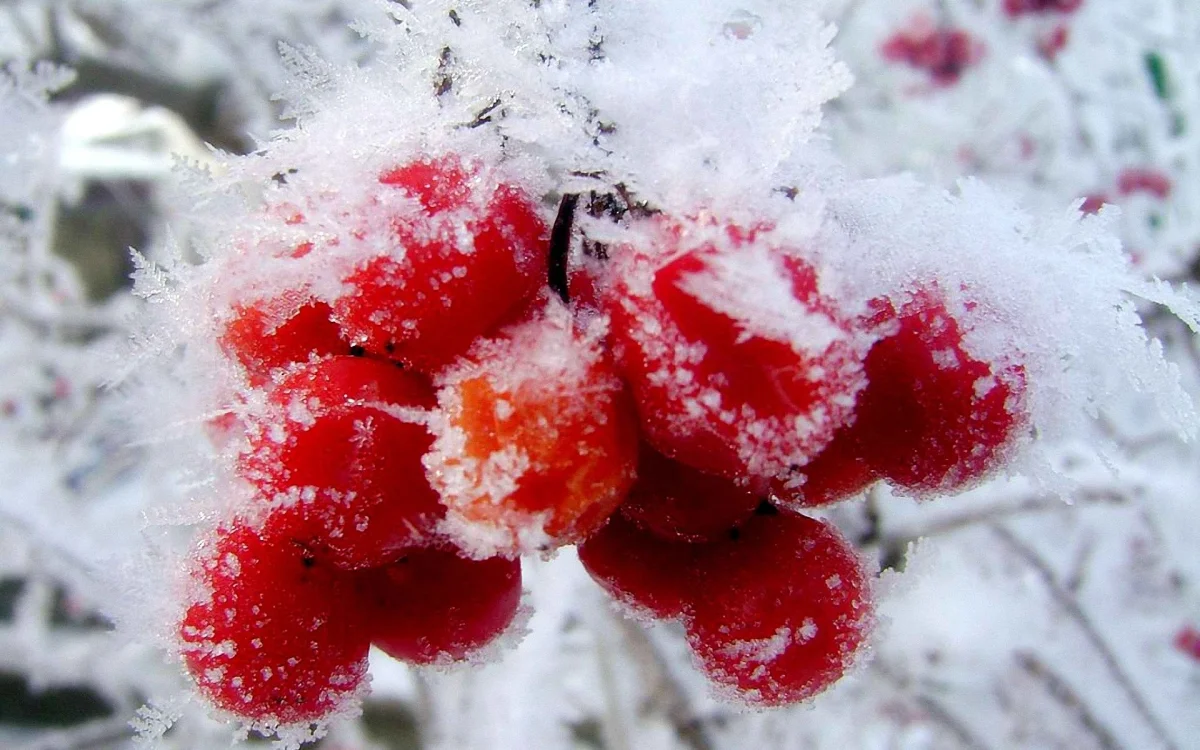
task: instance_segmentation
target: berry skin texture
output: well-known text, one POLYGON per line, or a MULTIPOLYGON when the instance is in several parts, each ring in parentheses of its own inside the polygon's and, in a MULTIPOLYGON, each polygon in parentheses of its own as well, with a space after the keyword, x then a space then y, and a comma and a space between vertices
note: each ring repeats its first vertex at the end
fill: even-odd
POLYGON ((349 347, 339 327, 330 319, 332 309, 323 302, 307 300, 296 294, 234 307, 233 316, 225 326, 219 340, 222 351, 241 365, 250 384, 255 387, 267 385, 272 373, 294 363, 307 362, 313 357, 322 357, 349 353, 349 347))
POLYGON ((635 476, 637 443, 635 417, 624 388, 600 347, 601 326, 578 332, 567 308, 553 299, 546 309, 532 320, 506 328, 494 338, 481 340, 440 378, 439 410, 432 424, 437 440, 425 460, 428 476, 447 509, 446 533, 473 557, 541 552, 583 539, 597 529, 622 501, 635 476))
POLYGON ((883 303, 874 322, 882 326, 894 321, 896 332, 879 340, 867 355, 865 366, 869 385, 861 395, 854 430, 861 454, 877 473, 901 488, 916 493, 944 493, 960 491, 998 466, 1023 422, 1019 402, 1024 389, 1024 370, 1016 365, 1002 370, 974 358, 964 348, 963 327, 948 311, 943 300, 933 291, 922 291, 897 309, 890 303, 883 303))
POLYGON ((246 721, 270 727, 319 721, 351 700, 365 678, 369 640, 361 624, 344 605, 353 592, 352 582, 320 555, 280 537, 263 535, 261 531, 239 521, 221 528, 201 543, 192 576, 195 584, 211 593, 211 597, 202 597, 189 606, 179 628, 183 660, 199 691, 217 707, 246 721))
POLYGON ((859 430, 852 424, 840 430, 829 444, 814 458, 803 466, 792 467, 786 472, 773 480, 770 487, 771 496, 786 506, 795 509, 828 505, 858 494, 880 479, 878 472, 864 459, 858 436, 859 430))
POLYGON ((615 600, 642 619, 676 619, 684 616, 689 609, 689 602, 694 598, 688 591, 694 574, 693 563, 700 546, 675 539, 667 539, 642 529, 620 513, 615 513, 602 529, 577 546, 579 559, 591 577, 615 600))
POLYGON ((434 439, 421 419, 434 402, 431 388, 423 379, 385 362, 350 356, 334 357, 293 371, 270 396, 271 407, 251 434, 249 450, 239 458, 239 472, 259 489, 269 504, 267 524, 277 533, 326 551, 334 565, 345 568, 371 567, 391 561, 402 549, 429 541, 444 512, 437 495, 426 481, 421 459, 434 439), (388 408, 411 412, 397 416, 388 408))
POLYGON ((972 357, 964 347, 964 328, 949 311, 937 289, 923 289, 898 306, 889 300, 873 301, 874 313, 866 325, 883 333, 864 360, 868 384, 859 395, 853 421, 841 429, 826 449, 808 464, 791 468, 772 482, 771 494, 787 507, 812 507, 835 502, 861 491, 878 479, 886 479, 901 490, 919 495, 959 492, 994 471, 1003 461, 1025 421, 1020 401, 1025 389, 1024 369, 1019 365, 995 366, 972 357))
POLYGON ((721 225, 710 219, 697 219, 686 225, 648 222, 637 244, 617 248, 615 282, 604 300, 613 322, 612 345, 623 374, 632 387, 645 439, 666 456, 701 470, 759 488, 790 465, 805 463, 831 439, 835 430, 849 418, 857 391, 862 387, 861 340, 848 321, 841 318, 833 301, 820 294, 816 272, 792 250, 773 246, 759 232, 721 225))
POLYGON ((481 166, 450 155, 413 162, 387 171, 380 178, 381 189, 402 191, 414 205, 392 217, 389 237, 381 240, 396 250, 364 260, 344 280, 353 291, 334 302, 334 317, 345 329, 352 344, 364 347, 368 353, 401 361, 420 371, 431 373, 444 366, 540 287, 545 277, 547 230, 534 199, 517 186, 504 183, 481 166))
POLYGON ((755 515, 739 528, 741 533, 722 542, 704 545, 693 574, 705 585, 696 588, 691 617, 685 620, 688 642, 704 671, 722 693, 743 704, 758 707, 784 706, 807 700, 829 687, 844 675, 867 638, 873 622, 869 580, 851 545, 828 523, 784 512, 777 515, 755 515))
POLYGON ((405 552, 399 559, 385 566, 362 573, 359 585, 362 615, 373 644, 394 658, 415 664, 446 664, 467 659, 505 632, 518 612, 521 595, 520 560, 497 557, 481 560, 467 559, 451 548, 415 548, 405 552))
POLYGON ((619 512, 639 527, 662 538, 693 542, 710 541, 722 537, 733 527, 750 516, 759 505, 760 498, 729 480, 704 473, 663 456, 643 442, 639 452, 637 478, 619 512))

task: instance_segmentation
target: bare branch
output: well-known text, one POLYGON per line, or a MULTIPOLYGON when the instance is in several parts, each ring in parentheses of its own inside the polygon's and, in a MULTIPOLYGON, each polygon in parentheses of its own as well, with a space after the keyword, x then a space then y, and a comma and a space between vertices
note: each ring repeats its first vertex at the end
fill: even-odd
POLYGON ((932 721, 957 739, 965 750, 988 750, 988 746, 979 738, 937 698, 923 691, 911 681, 900 676, 878 656, 871 664, 871 669, 883 677, 885 681, 898 691, 912 698, 929 717, 932 721))
POLYGON ((1031 652, 1019 651, 1014 655, 1017 662, 1024 671, 1043 685, 1051 696, 1074 715, 1078 721, 1093 737, 1104 750, 1122 750, 1122 746, 1099 720, 1086 704, 1063 678, 1031 652))
POLYGON ((1054 573, 1036 551, 1016 537, 1010 530, 998 523, 988 525, 994 534, 1033 570, 1038 574, 1055 601, 1079 627, 1101 658, 1113 679, 1126 695, 1129 701, 1165 747, 1171 750, 1178 750, 1178 747, 1161 721, 1150 708, 1142 695, 1120 664, 1114 653, 1072 593, 1060 583, 1054 573))
POLYGON ((684 689, 671 673, 669 666, 642 626, 623 617, 619 621, 625 642, 647 685, 654 701, 663 712, 682 742, 692 750, 713 750, 715 746, 702 717, 698 715, 684 689))

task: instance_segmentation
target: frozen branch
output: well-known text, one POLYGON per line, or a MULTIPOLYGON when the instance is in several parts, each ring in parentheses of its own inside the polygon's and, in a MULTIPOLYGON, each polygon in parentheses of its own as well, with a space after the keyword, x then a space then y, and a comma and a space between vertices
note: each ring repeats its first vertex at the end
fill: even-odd
POLYGON ((1038 575, 1056 603, 1077 625, 1098 654, 1111 676, 1140 716, 1167 749, 1177 750, 1178 746, 1164 725, 1146 702, 1143 696, 1120 664, 1115 654, 1101 635, 1095 624, 1082 608, 1075 596, 1059 582, 1054 573, 1036 551, 1018 538, 1009 529, 998 523, 988 525, 991 531, 1038 575))

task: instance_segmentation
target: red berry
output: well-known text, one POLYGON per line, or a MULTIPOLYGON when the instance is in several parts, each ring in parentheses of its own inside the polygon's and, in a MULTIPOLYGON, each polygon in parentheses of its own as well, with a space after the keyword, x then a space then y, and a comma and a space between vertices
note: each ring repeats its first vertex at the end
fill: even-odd
POLYGON ((637 445, 633 409, 598 340, 600 331, 578 332, 567 309, 555 301, 538 318, 504 329, 496 338, 479 340, 468 355, 441 375, 435 448, 426 459, 428 475, 448 509, 446 529, 471 555, 514 554, 547 549, 580 540, 596 530, 621 502, 634 477, 637 445))
POLYGON ((302 294, 296 293, 233 307, 233 317, 226 323, 219 340, 222 350, 242 366, 251 385, 258 387, 266 384, 272 373, 293 363, 308 362, 311 358, 349 353, 349 345, 338 326, 330 319, 331 308, 325 303, 308 299, 302 294))
POLYGON ((829 446, 809 463, 793 467, 773 480, 771 493, 785 505, 810 507, 837 501, 864 489, 878 479, 886 478, 896 486, 915 493, 943 493, 959 491, 998 468, 1024 422, 1021 400, 1024 390, 1024 370, 1019 364, 993 365, 972 356, 965 348, 963 326, 948 311, 944 301, 936 290, 919 291, 897 309, 891 301, 875 300, 876 313, 868 325, 884 333, 867 355, 865 363, 868 384, 859 395, 853 422, 841 429, 829 446))
POLYGON ((1172 189, 1171 179, 1165 173, 1149 168, 1131 168, 1124 169, 1117 177, 1117 191, 1122 195, 1128 195, 1141 192, 1150 194, 1160 199, 1165 199, 1170 196, 1172 189))
POLYGON ((704 585, 694 587, 693 615, 685 620, 689 642, 706 675, 733 699, 755 706, 782 706, 806 700, 827 688, 844 675, 869 634, 873 620, 868 577, 850 544, 828 523, 783 512, 778 515, 756 515, 742 525, 738 536, 703 546, 693 574, 704 585))
POLYGON ((1106 194, 1100 193, 1085 195, 1079 210, 1084 214, 1096 214, 1106 204, 1111 202, 1106 194))
POLYGON ((770 486, 771 496, 786 506, 794 508, 823 506, 846 499, 866 489, 881 477, 863 457, 863 450, 858 441, 858 431, 853 424, 839 430, 832 441, 815 457, 805 465, 790 467, 788 471, 773 480, 770 486))
POLYGON ((729 480, 704 473, 663 456, 643 442, 639 453, 637 478, 619 512, 638 526, 660 537, 685 541, 706 541, 722 537, 733 527, 751 515, 761 502, 759 497, 729 480))
POLYGON ((1174 640, 1174 646, 1181 652, 1196 661, 1200 663, 1200 631, 1191 625, 1187 625, 1180 629, 1176 634, 1174 640))
POLYGON ((848 417, 863 377, 857 336, 832 301, 819 292, 816 271, 794 251, 769 244, 759 233, 720 225, 711 220, 695 220, 686 224, 649 226, 641 246, 618 248, 616 282, 605 300, 613 321, 612 344, 623 372, 633 389, 646 439, 664 455, 697 468, 757 486, 794 463, 804 463, 830 440, 834 432, 848 417))
POLYGON ((257 486, 272 504, 268 522, 277 532, 327 550, 333 562, 340 567, 357 568, 383 564, 408 547, 428 541, 444 511, 435 492, 427 482, 421 460, 433 439, 422 419, 434 400, 426 381, 387 362, 355 357, 333 357, 292 372, 270 396, 271 407, 252 431, 249 450, 238 461, 241 474, 257 486))
POLYGON ((179 628, 183 660, 198 688, 215 706, 248 721, 270 725, 304 723, 321 720, 350 700, 365 678, 368 635, 345 605, 353 593, 351 581, 318 553, 275 536, 263 536, 260 531, 237 521, 203 540, 192 575, 203 594, 187 609, 179 628))
POLYGON ((343 325, 352 343, 376 355, 397 359, 429 373, 445 365, 541 286, 545 278, 547 228, 532 197, 518 187, 503 182, 481 165, 446 156, 411 163, 385 172, 379 180, 386 189, 401 190, 417 203, 411 212, 396 214, 390 226, 396 251, 372 257, 358 264, 344 281, 353 290, 334 303, 335 319, 343 325))
POLYGON ((511 623, 518 610, 521 593, 520 560, 497 557, 480 560, 466 559, 452 549, 415 548, 406 551, 396 562, 363 573, 359 585, 364 620, 374 645, 395 658, 417 664, 444 663, 466 659, 503 633, 511 623))
POLYGON ((1004 5, 1005 12, 1011 17, 1015 17, 1026 14, 1038 14, 1055 12, 1060 13, 1071 13, 1077 10, 1082 4, 1082 0, 1005 0, 1004 5))
POLYGON ((1066 24, 1058 24, 1045 33, 1038 36, 1037 45, 1039 52, 1048 60, 1053 61, 1066 46, 1070 38, 1070 30, 1066 24))
POLYGON ((901 62, 926 72, 936 86, 948 86, 957 83, 964 71, 981 60, 985 49, 982 44, 964 30, 932 26, 925 21, 915 22, 910 29, 896 33, 881 45, 881 53, 888 61, 901 62))
POLYGON ((878 325, 896 324, 895 332, 882 338, 871 348, 865 363, 868 385, 860 395, 853 429, 861 454, 873 469, 898 486, 916 492, 956 492, 996 468, 1012 444, 1023 421, 1020 400, 1024 390, 1024 370, 1018 365, 993 365, 973 357, 964 346, 964 328, 947 309, 943 300, 934 291, 921 291, 898 308, 885 302, 875 320, 878 325))
POLYGON ((612 516, 604 527, 578 546, 579 559, 593 579, 614 599, 635 612, 649 618, 669 619, 684 616, 687 602, 693 598, 688 592, 694 572, 693 566, 695 557, 700 546, 675 539, 667 539, 642 529, 618 512, 612 516))

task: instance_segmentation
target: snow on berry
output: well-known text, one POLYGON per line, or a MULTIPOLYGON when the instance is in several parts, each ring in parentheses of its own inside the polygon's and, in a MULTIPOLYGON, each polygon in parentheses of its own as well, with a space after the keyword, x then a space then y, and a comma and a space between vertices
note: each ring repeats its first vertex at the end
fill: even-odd
POLYGON ((963 348, 963 329, 934 289, 921 289, 901 303, 884 302, 873 322, 882 327, 893 322, 897 327, 874 344, 865 361, 868 384, 857 402, 855 427, 864 457, 880 474, 906 490, 929 493, 958 491, 979 480, 1000 465, 1023 423, 1021 399, 1025 379, 1024 370, 1018 363, 1002 366, 974 359, 963 348))
POLYGON ((671 223, 654 221, 632 244, 614 248, 615 279, 605 304, 613 319, 613 347, 623 374, 633 389, 645 437, 662 454, 698 469, 761 485, 791 464, 802 464, 818 452, 848 418, 863 382, 861 359, 866 338, 856 332, 817 270, 797 248, 774 244, 769 230, 747 230, 707 217, 671 223))
POLYGON ((425 479, 421 458, 434 440, 424 423, 425 410, 433 406, 433 394, 428 382, 389 363, 347 355, 328 359, 293 370, 270 395, 270 408, 251 418, 249 448, 238 458, 238 472, 258 488, 267 507, 267 524, 280 534, 327 551, 334 564, 348 568, 370 567, 391 561, 400 550, 430 540, 443 511, 437 495, 425 479))
POLYGON ((415 161, 385 171, 378 179, 384 190, 393 190, 409 198, 408 205, 399 206, 388 227, 393 236, 381 241, 387 251, 359 262, 344 280, 350 291, 334 301, 334 314, 353 344, 363 346, 368 352, 396 359, 430 373, 463 352, 475 337, 485 332, 544 284, 548 231, 532 196, 480 164, 449 155, 415 161))
POLYGON ((306 362, 311 358, 349 353, 350 347, 339 326, 331 320, 332 311, 327 303, 305 299, 302 294, 292 293, 270 300, 236 306, 220 337, 219 343, 223 351, 243 367, 251 386, 264 386, 273 373, 293 363, 306 362))
POLYGON ((929 496, 961 491, 1001 467, 1025 423, 1022 398, 1025 388, 1024 367, 1014 362, 1002 367, 972 358, 963 348, 963 329, 936 288, 922 288, 902 300, 877 300, 868 326, 881 334, 863 363, 868 383, 858 397, 852 422, 841 429, 831 444, 813 463, 809 485, 809 465, 791 468, 782 484, 778 477, 773 487, 784 501, 801 506, 821 505, 861 490, 875 479, 885 478, 904 491, 929 496))
POLYGON ((870 581, 852 545, 830 523, 782 512, 754 516, 724 541, 702 545, 695 564, 695 575, 705 586, 692 589, 691 616, 684 620, 690 645, 706 675, 714 682, 719 692, 732 701, 758 707, 781 706, 803 701, 825 690, 845 674, 864 645, 873 623, 870 581))
POLYGON ((509 555, 547 550, 584 538, 600 526, 622 500, 635 475, 637 443, 632 405, 602 346, 603 320, 580 332, 566 307, 554 299, 529 321, 506 327, 493 338, 480 339, 465 356, 439 376, 438 409, 430 421, 437 439, 425 460, 429 478, 447 508, 445 531, 472 556, 509 555))
POLYGON ((498 557, 476 560, 466 558, 453 548, 429 547, 406 550, 398 559, 384 566, 360 573, 358 605, 373 644, 394 658, 417 664, 447 664, 468 659, 507 630, 518 611, 521 595, 520 560, 498 557))
POLYGON ((773 501, 794 509, 828 505, 857 495, 881 478, 865 457, 859 439, 860 431, 856 421, 839 429, 830 443, 807 464, 791 466, 770 481, 769 493, 773 501))
POLYGON ((366 630, 345 603, 353 594, 352 580, 319 552, 293 540, 266 532, 243 521, 233 521, 200 538, 193 555, 191 574, 195 595, 179 625, 180 650, 186 666, 199 691, 217 707, 248 723, 274 730, 281 725, 319 722, 352 699, 365 680, 369 640, 366 630))

